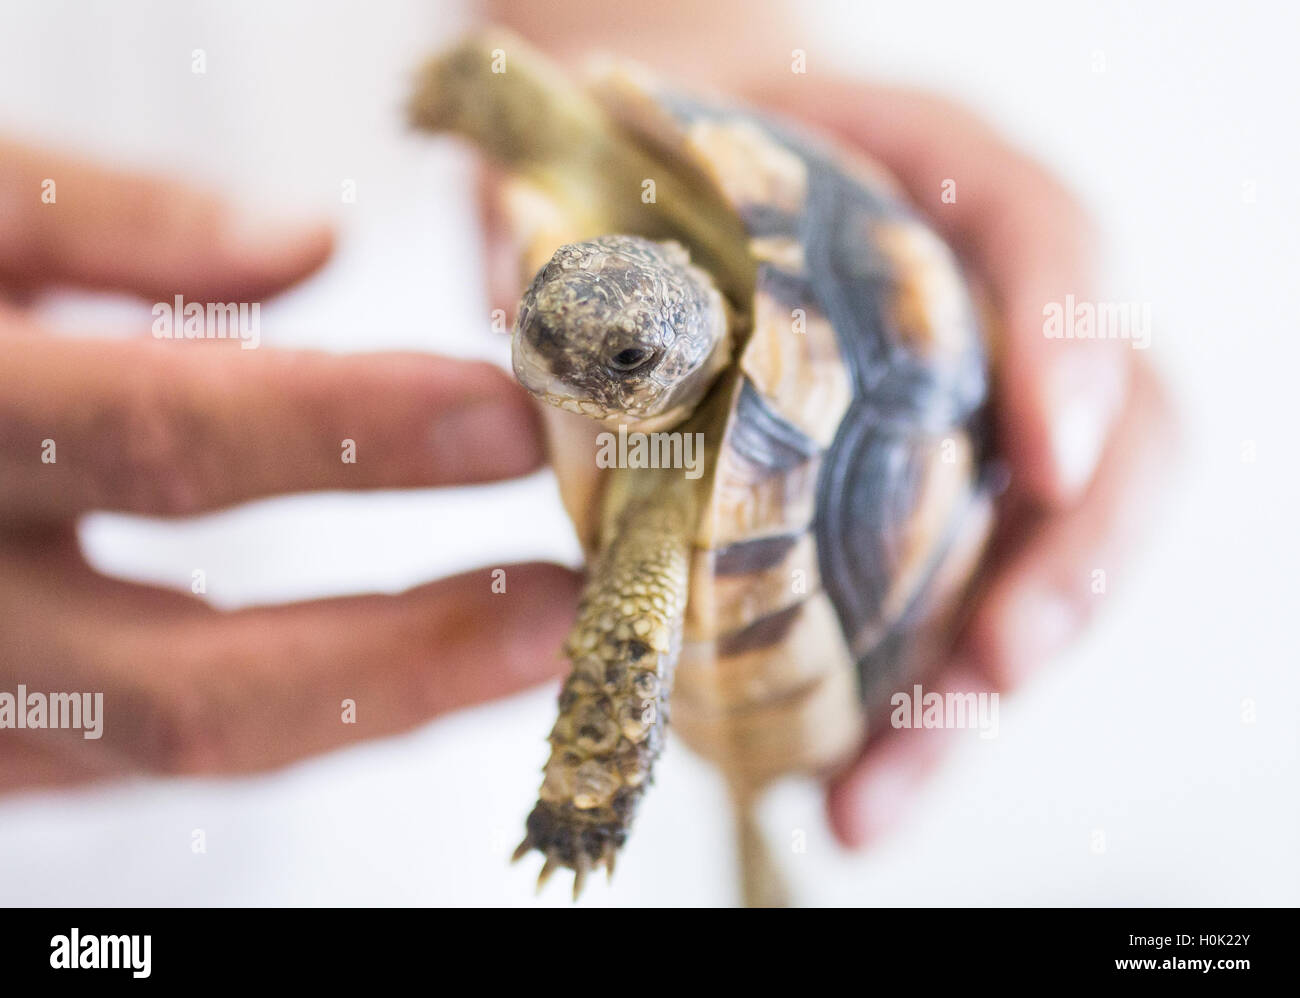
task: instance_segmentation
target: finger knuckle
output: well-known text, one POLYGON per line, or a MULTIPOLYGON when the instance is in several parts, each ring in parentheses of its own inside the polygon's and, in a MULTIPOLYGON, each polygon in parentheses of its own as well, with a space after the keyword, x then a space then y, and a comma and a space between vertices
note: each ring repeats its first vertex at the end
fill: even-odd
POLYGON ((172 690, 153 701, 146 720, 143 741, 144 762, 148 769, 158 775, 173 776, 191 776, 212 775, 225 771, 227 764, 226 740, 220 712, 213 710, 202 693, 192 690, 172 690))
POLYGON ((190 515, 205 508, 206 485, 200 472, 203 448, 196 443, 197 416, 185 409, 168 404, 161 391, 171 382, 167 372, 152 371, 125 390, 117 419, 119 424, 110 438, 119 442, 118 452, 108 457, 105 473, 109 480, 107 490, 122 505, 131 509, 171 516, 190 515))

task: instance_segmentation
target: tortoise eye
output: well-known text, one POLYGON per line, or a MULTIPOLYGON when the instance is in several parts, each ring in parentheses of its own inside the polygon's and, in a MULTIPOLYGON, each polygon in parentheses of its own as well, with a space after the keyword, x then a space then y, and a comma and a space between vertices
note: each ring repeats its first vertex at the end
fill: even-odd
POLYGON ((610 362, 612 367, 618 370, 626 372, 631 371, 641 366, 652 357, 653 351, 647 348, 631 347, 622 350, 612 356, 610 362))

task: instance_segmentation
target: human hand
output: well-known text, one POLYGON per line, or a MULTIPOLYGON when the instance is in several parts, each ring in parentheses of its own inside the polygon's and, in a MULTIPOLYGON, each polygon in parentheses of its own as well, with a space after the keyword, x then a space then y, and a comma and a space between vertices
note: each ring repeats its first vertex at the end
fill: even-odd
POLYGON ((542 448, 530 399, 491 365, 400 353, 345 356, 268 349, 243 350, 237 341, 67 338, 53 335, 22 307, 41 288, 59 283, 118 290, 158 300, 253 302, 304 277, 327 259, 333 239, 327 229, 239 223, 228 205, 180 186, 112 171, 0 141, 0 623, 0 691, 103 693, 103 738, 87 740, 80 731, 0 729, 0 791, 66 784, 134 772, 231 773, 262 769, 368 737, 400 731, 449 710, 507 693, 551 675, 578 593, 574 573, 544 563, 507 566, 510 599, 496 598, 486 569, 390 596, 356 596, 221 613, 188 593, 108 579, 89 568, 79 552, 73 523, 80 514, 98 509, 167 516, 190 515, 267 495, 310 490, 435 486, 494 481, 528 473, 542 462, 542 448), (339 459, 343 438, 357 441, 357 462, 339 459), (356 701, 356 724, 341 723, 343 699, 356 701), (55 204, 40 200, 45 177, 58 183, 55 204))
MULTIPOLYGON (((1076 203, 1053 178, 970 113, 937 97, 851 81, 802 79, 777 89, 767 81, 748 88, 754 101, 830 133, 874 156, 898 178, 911 198, 989 287, 996 313, 994 400, 1000 453, 1012 474, 986 570, 952 658, 926 685, 938 693, 1010 690, 1027 679, 1083 631, 1099 602, 1090 590, 1093 569, 1103 568, 1113 580, 1138 540, 1176 449, 1170 407, 1147 361, 1124 340, 1051 339, 1044 335, 1044 307, 1050 302, 1092 301, 1091 226, 1076 203), (956 180, 956 201, 944 204, 940 196, 947 180, 956 180)), ((926 774, 934 770, 954 732, 939 729, 887 729, 873 734, 859 759, 830 783, 827 808, 835 834, 846 845, 865 845, 899 817, 926 774)))

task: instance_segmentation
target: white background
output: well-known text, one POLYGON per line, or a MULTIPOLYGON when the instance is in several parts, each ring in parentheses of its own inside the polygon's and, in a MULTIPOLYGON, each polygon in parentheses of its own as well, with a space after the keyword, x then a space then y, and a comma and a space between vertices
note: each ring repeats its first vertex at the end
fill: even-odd
MULTIPOLYGON (((1297 500, 1297 179, 1295 13, 1283 4, 937 3, 817 4, 800 39, 810 61, 924 85, 970 102, 1054 167, 1094 209, 1108 238, 1112 298, 1153 303, 1155 354, 1180 395, 1189 445, 1187 465, 1142 553, 1113 580, 1105 615, 1089 637, 1026 692, 1003 700, 999 739, 967 739, 895 835, 867 856, 846 855, 830 841, 814 788, 791 783, 772 795, 764 820, 806 904, 1295 904, 1300 901, 1297 793, 1297 500), (807 853, 791 852, 792 831, 807 832, 807 853), (1256 701, 1255 723, 1241 720, 1246 698, 1256 701)), ((487 331, 464 154, 404 132, 399 111, 410 67, 463 21, 453 9, 414 3, 5 3, 0 4, 0 129, 133 164, 190 175, 276 209, 333 213, 343 232, 338 257, 307 286, 263 310, 263 342, 351 350, 401 347, 503 358, 505 344, 487 331), (342 179, 357 181, 358 203, 339 204, 342 179), (207 51, 207 75, 190 73, 192 49, 207 51)), ((250 780, 145 782, 88 792, 12 797, 0 802, 0 902, 15 904, 567 904, 563 887, 532 897, 533 866, 505 866, 537 784, 554 690, 548 687, 434 723, 419 731, 250 780), (207 854, 190 853, 192 829, 207 831, 207 854)), ((454 570, 539 556, 573 559, 575 549, 547 474, 505 488, 288 498, 172 526, 108 515, 89 522, 84 536, 96 564, 120 573, 181 586, 204 565, 214 600, 226 606, 368 589, 392 591, 454 570)), ((731 844, 719 782, 703 764, 672 745, 612 888, 589 888, 583 905, 732 903, 731 844)), ((72 299, 52 312, 68 328, 137 329, 148 311, 116 301, 72 299)))

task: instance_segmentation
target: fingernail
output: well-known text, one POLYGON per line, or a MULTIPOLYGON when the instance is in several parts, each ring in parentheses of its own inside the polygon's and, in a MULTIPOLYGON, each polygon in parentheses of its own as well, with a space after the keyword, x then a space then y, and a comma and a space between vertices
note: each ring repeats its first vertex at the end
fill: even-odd
POLYGON ((1063 594, 1048 588, 1028 589, 1015 598, 1005 622, 1006 632, 1001 643, 1002 657, 999 670, 1005 685, 1013 686, 1027 678, 1065 647, 1078 629, 1080 615, 1074 603, 1063 594))
POLYGON ((222 248, 232 256, 247 260, 280 260, 285 256, 299 253, 331 239, 332 226, 326 220, 243 207, 232 210, 226 219, 220 236, 222 248))
POLYGON ((920 774, 917 765, 901 758, 892 760, 872 769, 863 777, 855 806, 851 814, 846 836, 854 847, 860 847, 876 841, 908 811, 915 801, 920 774))
MULTIPOLYGON (((1067 499, 1080 494, 1093 478, 1114 420, 1120 399, 1119 376, 1116 365, 1109 362, 1110 358, 1094 354, 1086 356, 1076 350, 1076 356, 1061 366, 1049 399, 1051 454, 1059 492, 1067 499)), ((1101 349, 1091 344, 1082 349, 1101 349)))

